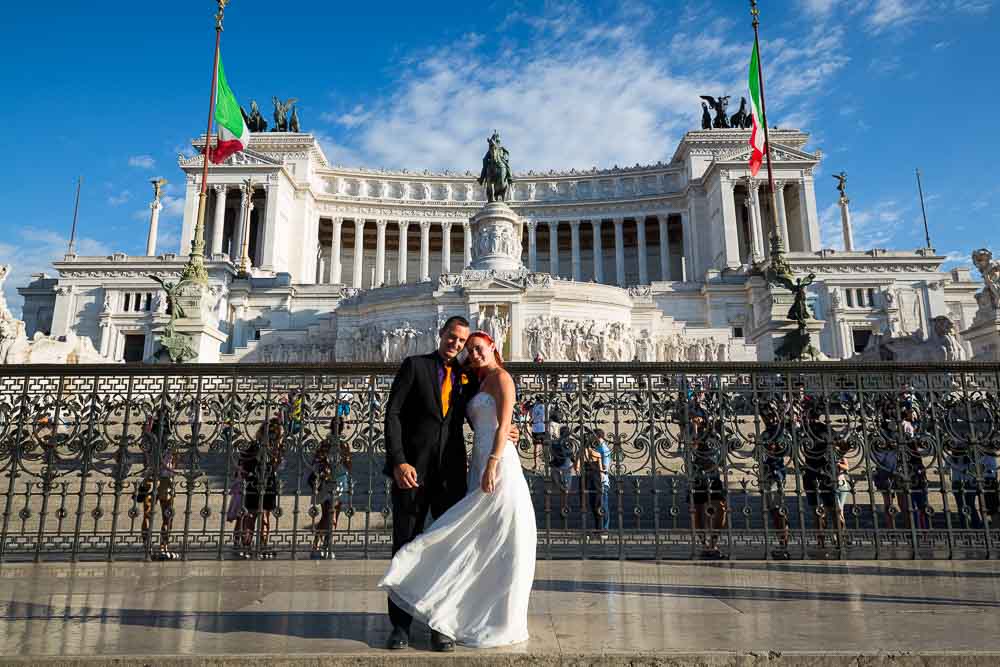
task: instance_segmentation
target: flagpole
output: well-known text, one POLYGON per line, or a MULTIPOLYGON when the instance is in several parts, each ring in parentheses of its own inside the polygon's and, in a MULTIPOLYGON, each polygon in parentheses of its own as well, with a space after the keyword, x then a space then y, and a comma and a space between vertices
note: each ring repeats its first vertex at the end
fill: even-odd
POLYGON ((928 224, 921 181, 921 173, 918 167, 916 170, 916 176, 921 207, 925 234, 926 248, 932 248, 929 232, 928 224))
POLYGON ((218 7, 218 12, 215 17, 216 21, 216 33, 210 101, 203 157, 203 166, 196 222, 188 263, 182 274, 182 278, 205 285, 208 280, 207 272, 204 264, 204 227, 207 197, 207 183, 209 156, 216 98, 221 36, 225 6, 231 0, 216 0, 218 7))
POLYGON ((66 254, 72 256, 76 255, 75 247, 76 233, 80 196, 82 184, 82 176, 79 176, 76 192, 73 218, 70 237, 66 254))
POLYGON ((784 246, 786 239, 781 239, 780 228, 777 216, 777 203, 772 164, 771 145, 766 112, 765 89, 759 43, 759 10, 757 6, 757 0, 750 0, 751 7, 752 23, 754 31, 755 48, 757 53, 757 71, 760 90, 762 122, 764 131, 770 201, 773 222, 774 234, 784 246))

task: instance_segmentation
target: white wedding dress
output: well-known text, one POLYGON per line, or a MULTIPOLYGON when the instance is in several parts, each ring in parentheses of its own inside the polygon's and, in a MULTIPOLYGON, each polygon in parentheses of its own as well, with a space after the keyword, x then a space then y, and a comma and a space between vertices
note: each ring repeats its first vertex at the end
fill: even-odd
POLYGON ((481 479, 490 455, 498 425, 495 400, 488 393, 480 392, 468 402, 467 412, 474 429, 474 445, 469 470, 467 495, 435 521, 429 529, 397 552, 379 586, 387 591, 396 604, 430 627, 466 646, 483 648, 514 644, 528 640, 527 615, 529 598, 534 576, 537 537, 533 505, 514 445, 508 442, 501 457, 495 491, 489 495, 481 489, 481 479))

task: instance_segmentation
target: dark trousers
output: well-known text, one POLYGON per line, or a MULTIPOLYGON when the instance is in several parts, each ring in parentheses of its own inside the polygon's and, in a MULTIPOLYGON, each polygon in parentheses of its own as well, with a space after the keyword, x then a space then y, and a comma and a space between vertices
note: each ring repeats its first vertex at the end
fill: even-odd
MULTIPOLYGON (((435 518, 439 517, 464 496, 464 490, 449 491, 445 486, 429 481, 426 485, 422 485, 415 489, 403 490, 392 483, 393 534, 392 555, 415 538, 423 531, 428 512, 435 518)), ((413 617, 394 603, 390 598, 388 602, 388 612, 393 626, 401 628, 409 632, 413 617)))

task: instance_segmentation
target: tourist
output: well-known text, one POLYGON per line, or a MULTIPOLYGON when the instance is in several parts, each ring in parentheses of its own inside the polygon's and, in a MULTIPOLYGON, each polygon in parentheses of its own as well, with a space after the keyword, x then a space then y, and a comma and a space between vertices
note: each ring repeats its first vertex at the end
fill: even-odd
POLYGON ((538 454, 540 450, 543 450, 548 438, 547 412, 545 402, 539 399, 532 404, 530 410, 531 430, 531 434, 534 452, 534 464, 537 469, 538 454))
POLYGON ((313 502, 320 505, 321 511, 320 520, 313 525, 314 537, 311 554, 312 559, 331 559, 335 557, 331 549, 332 533, 336 529, 344 503, 350 503, 352 462, 350 445, 342 436, 342 423, 340 417, 334 417, 330 423, 330 431, 327 437, 321 442, 314 455, 311 466, 313 471, 307 481, 313 495, 313 502), (336 452, 336 457, 331 457, 332 452, 336 452), (319 548, 322 540, 324 548, 319 548))
MULTIPOLYGON (((985 525, 984 521, 986 517, 997 513, 997 459, 980 450, 974 456, 968 449, 961 449, 946 455, 952 481, 952 492, 955 499, 961 527, 965 529, 982 529, 985 525)), ((995 522, 994 516, 990 522, 995 522)))
POLYGON ((594 521, 594 528, 600 535, 601 539, 607 539, 607 531, 610 523, 609 506, 609 495, 610 485, 608 471, 610 464, 610 449, 605 442, 603 430, 597 429, 592 435, 588 435, 586 445, 580 450, 581 492, 584 497, 584 504, 589 507, 594 521))
POLYGON ((173 422, 166 407, 159 407, 144 425, 141 442, 144 463, 143 478, 134 495, 134 500, 142 506, 142 519, 141 528, 144 547, 153 560, 174 560, 179 556, 169 548, 171 530, 174 517, 175 483, 174 485, 175 462, 173 422), (154 502, 158 503, 160 511, 160 542, 157 550, 153 551, 151 531, 154 508, 154 502))
MULTIPOLYGON (((817 543, 821 552, 826 555, 826 541, 827 517, 833 515, 839 535, 845 527, 844 516, 837 500, 837 479, 843 467, 841 461, 843 456, 837 444, 832 441, 833 431, 825 420, 822 407, 814 401, 802 401, 805 408, 802 414, 805 427, 798 432, 799 446, 803 454, 804 467, 802 477, 807 503, 816 519, 817 543)), ((835 536, 834 544, 839 547, 839 540, 835 536)))
POLYGON ((728 508, 726 487, 722 478, 722 468, 726 454, 719 441, 710 439, 713 420, 705 389, 700 385, 696 385, 687 407, 687 435, 686 442, 688 453, 689 500, 694 528, 702 548, 701 557, 706 558, 724 558, 718 544, 719 534, 726 524, 728 508))
POLYGON ((261 547, 260 559, 273 559, 277 554, 269 547, 271 513, 277 508, 278 485, 278 470, 283 462, 284 450, 284 436, 280 418, 272 417, 267 423, 260 426, 253 441, 240 457, 240 474, 243 484, 243 511, 240 517, 241 548, 238 553, 239 557, 246 559, 252 556, 255 529, 259 526, 259 534, 261 547))
POLYGON ((774 526, 778 533, 778 547, 770 552, 773 558, 787 561, 791 557, 788 548, 790 531, 784 499, 784 488, 787 476, 786 458, 791 450, 789 432, 781 418, 781 412, 775 404, 768 404, 760 412, 765 427, 759 438, 762 446, 760 467, 761 473, 760 485, 764 510, 769 513, 774 526))
POLYGON ((550 476, 556 488, 560 490, 564 497, 569 493, 574 469, 574 448, 569 426, 558 425, 558 436, 550 441, 550 476))

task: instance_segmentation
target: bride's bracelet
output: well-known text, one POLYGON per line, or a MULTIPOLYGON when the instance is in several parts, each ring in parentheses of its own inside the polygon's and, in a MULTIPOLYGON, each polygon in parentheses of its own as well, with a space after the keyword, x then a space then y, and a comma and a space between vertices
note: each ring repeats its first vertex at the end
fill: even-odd
POLYGON ((500 461, 500 457, 494 454, 492 454, 488 456, 490 457, 488 458, 493 459, 499 462, 500 461))

